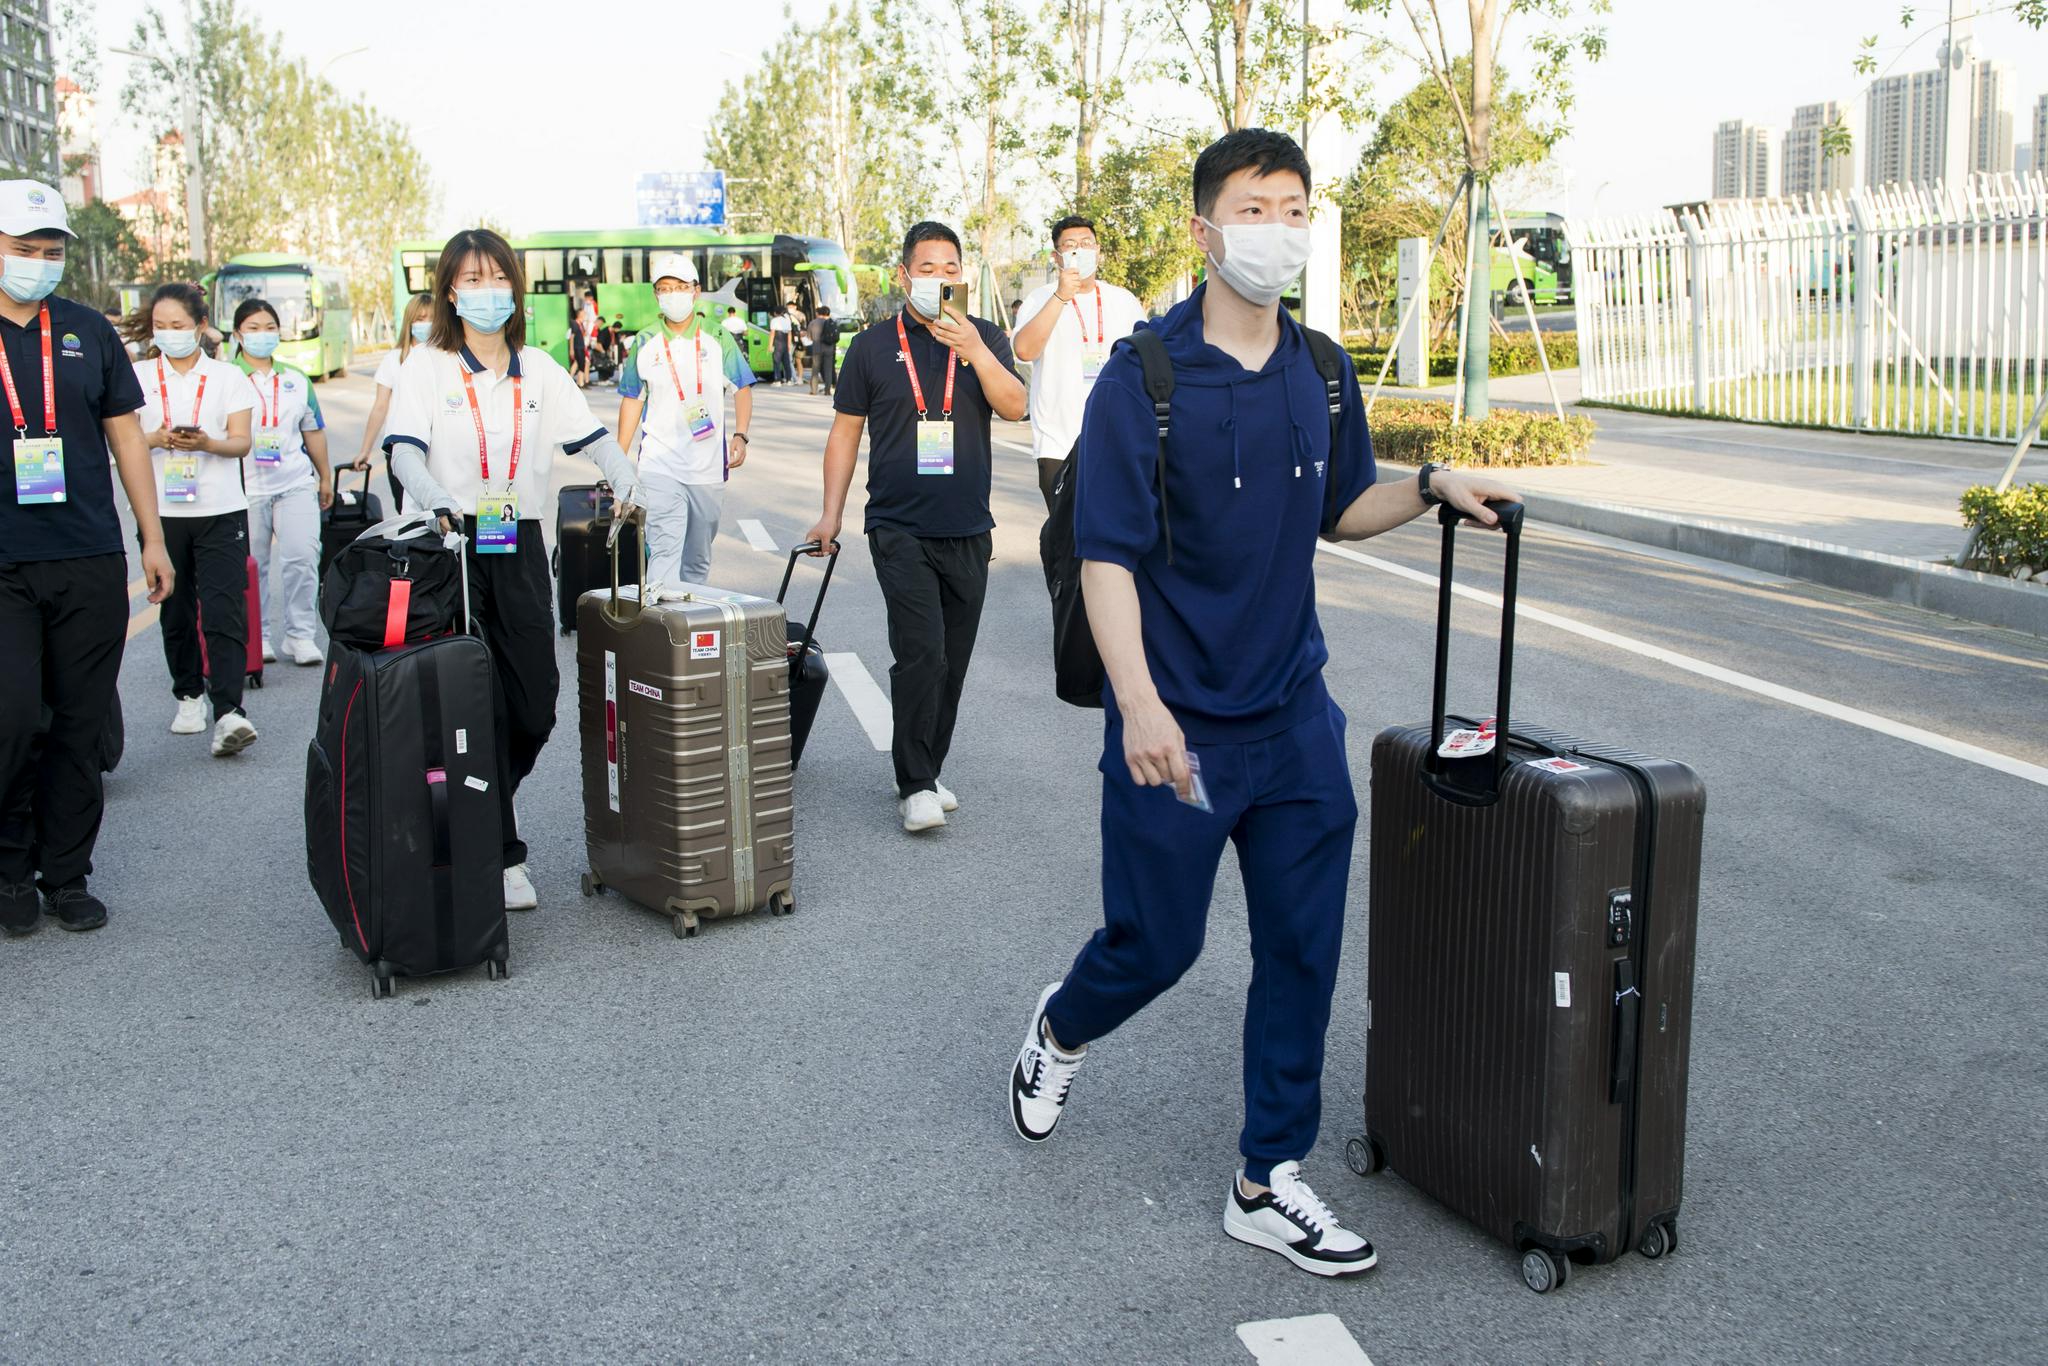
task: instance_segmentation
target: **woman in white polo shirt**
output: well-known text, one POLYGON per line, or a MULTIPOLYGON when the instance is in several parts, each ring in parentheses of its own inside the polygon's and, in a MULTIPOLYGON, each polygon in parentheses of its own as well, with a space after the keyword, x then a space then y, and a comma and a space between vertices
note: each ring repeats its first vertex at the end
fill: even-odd
POLYGON ((296 665, 318 665, 323 659, 315 638, 321 511, 331 505, 335 493, 323 417, 309 377, 297 368, 272 360, 281 336, 279 315, 265 300, 250 298, 239 304, 233 319, 238 350, 237 362, 256 398, 251 454, 244 467, 252 554, 257 563, 265 661, 282 655, 296 665), (274 545, 279 592, 269 588, 274 545))
POLYGON ((629 513, 636 497, 636 470, 562 366, 543 350, 525 347, 524 281, 517 257, 503 237, 484 228, 459 232, 443 247, 436 270, 431 335, 401 367, 385 449, 413 505, 446 513, 444 524, 461 523, 470 540, 471 618, 491 650, 504 711, 499 737, 506 908, 533 909, 538 900, 526 870, 526 845, 518 837, 512 797, 533 766, 555 723, 559 685, 552 586, 540 516, 551 503, 550 476, 556 451, 580 452, 595 462, 618 496, 622 513, 629 513))
POLYGON ((245 601, 250 537, 241 463, 251 449, 252 388, 239 368, 204 353, 200 340, 209 319, 203 291, 188 282, 161 285, 131 330, 132 339, 146 347, 133 366, 146 400, 139 416, 153 463, 166 547, 181 589, 163 602, 159 621, 177 709, 170 731, 192 735, 206 730, 204 692, 213 703, 212 754, 223 757, 246 749, 258 736, 242 709, 249 632, 261 626, 246 620, 245 601), (202 668, 200 615, 203 620, 210 671, 202 668))
POLYGON ((629 450, 639 435, 640 502, 645 509, 649 581, 706 584, 729 472, 746 460, 754 374, 728 335, 704 327, 696 312, 699 278, 688 256, 664 252, 653 257, 649 272, 664 321, 636 337, 619 380, 621 444, 629 450), (729 439, 724 432, 725 396, 735 394, 735 428, 729 439))
MULTIPOLYGON (((351 467, 358 471, 369 471, 373 453, 389 430, 387 421, 403 362, 408 359, 414 346, 428 341, 432 327, 432 296, 422 291, 412 296, 402 313, 396 347, 382 357, 374 376, 374 400, 364 432, 361 448, 351 467)), ((395 514, 403 508, 402 490, 396 475, 387 465, 386 472, 395 514)))

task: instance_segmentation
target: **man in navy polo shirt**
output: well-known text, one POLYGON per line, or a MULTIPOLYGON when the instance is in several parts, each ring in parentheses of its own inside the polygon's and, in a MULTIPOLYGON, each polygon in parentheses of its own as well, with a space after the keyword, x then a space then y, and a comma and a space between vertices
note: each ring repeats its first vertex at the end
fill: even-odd
POLYGON ((1010 341, 997 325, 965 313, 961 243, 951 228, 929 220, 912 226, 904 240, 897 281, 910 303, 901 313, 864 331, 849 347, 833 398, 836 414, 825 452, 824 513, 807 538, 828 546, 837 538, 864 428, 870 445, 866 529, 876 576, 885 600, 891 651, 892 745, 899 809, 906 832, 940 828, 959 801, 940 781, 980 620, 992 550, 990 415, 1021 421, 1027 409, 1027 390, 1013 371, 1010 341))
POLYGON ((106 923, 106 909, 85 886, 102 815, 101 738, 116 691, 128 620, 127 563, 109 465, 110 448, 141 534, 141 568, 154 604, 172 592, 173 576, 158 518, 153 470, 136 414, 145 401, 121 339, 98 311, 52 294, 63 273, 69 221, 59 192, 35 181, 0 182, 0 367, 12 425, 11 474, 0 497, 0 822, 0 929, 17 936, 35 930, 44 905, 66 930, 90 930, 106 923), (47 730, 37 735, 46 708, 47 730))
POLYGON ((1030 1141, 1050 1138, 1087 1049, 1173 984, 1199 956, 1217 868, 1226 842, 1236 844, 1248 905, 1254 967, 1244 1017, 1244 1160, 1224 1204, 1225 1232, 1321 1276, 1353 1275, 1376 1265, 1372 1244, 1343 1226, 1299 1176, 1318 1129, 1324 1037, 1336 974, 1357 811, 1346 757, 1345 719, 1323 685, 1327 652, 1316 615, 1313 564, 1317 539, 1363 539, 1397 527, 1446 501, 1493 525, 1485 500, 1513 496, 1486 478, 1425 470, 1418 479, 1377 484, 1361 394, 1347 371, 1334 441, 1324 385, 1303 331, 1277 304, 1307 262, 1309 163, 1286 134, 1246 128, 1205 149, 1194 166, 1192 237, 1209 262, 1207 282, 1156 325, 1175 372, 1163 498, 1170 507, 1170 553, 1156 479, 1157 425, 1136 355, 1120 347, 1098 375, 1077 447, 1076 530, 1089 618, 1108 674, 1101 824, 1104 926, 1037 1002, 1011 1078, 1012 1123, 1030 1141))

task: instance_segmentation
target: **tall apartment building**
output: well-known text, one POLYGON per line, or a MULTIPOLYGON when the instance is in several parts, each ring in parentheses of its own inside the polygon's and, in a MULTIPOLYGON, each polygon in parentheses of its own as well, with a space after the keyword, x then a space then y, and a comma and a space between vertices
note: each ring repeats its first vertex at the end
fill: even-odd
POLYGON ((1712 198, 1768 198, 1771 129, 1742 120, 1729 120, 1717 125, 1714 136, 1712 198))
POLYGON ((1971 66, 1970 141, 1970 167, 1975 172, 2005 174, 2013 164, 2015 133, 2014 102, 2013 93, 2015 82, 2013 69, 2007 62, 1979 61, 1971 66))
POLYGON ((93 97, 68 78, 59 76, 54 83, 58 104, 58 145, 60 158, 61 192, 69 203, 83 205, 103 197, 103 177, 96 125, 96 104, 93 97))
POLYGON ((1864 144, 1864 182, 1875 187, 1891 183, 1926 184, 1947 180, 1961 181, 1968 173, 2005 173, 2014 163, 2014 73, 2009 64, 1979 58, 1970 31, 1972 15, 1967 10, 1956 18, 1952 36, 1939 47, 1936 69, 1882 78, 1872 83, 1867 93, 1864 144))
POLYGON ((10 0, 0 7, 0 164, 53 183, 59 178, 57 115, 47 0, 10 0))
POLYGON ((1845 151, 1823 156, 1822 135, 1825 129, 1844 117, 1845 111, 1840 103, 1830 101, 1799 106, 1784 138, 1781 165, 1781 193, 1788 197, 1848 191, 1855 184, 1855 165, 1853 156, 1845 151))
POLYGON ((2032 165, 2035 170, 2048 170, 2048 93, 2039 96, 2032 112, 2032 128, 2031 145, 2033 150, 2032 165))

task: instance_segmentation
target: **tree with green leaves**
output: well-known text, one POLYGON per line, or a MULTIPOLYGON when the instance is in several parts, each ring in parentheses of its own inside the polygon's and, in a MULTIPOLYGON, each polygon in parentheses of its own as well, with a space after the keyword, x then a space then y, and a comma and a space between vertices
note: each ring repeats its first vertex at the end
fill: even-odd
POLYGON ((1100 162, 1090 196, 1079 209, 1093 220, 1101 247, 1101 277, 1125 288, 1149 305, 1196 269, 1201 259, 1186 225, 1193 211, 1191 193, 1193 165, 1202 143, 1199 139, 1178 141, 1162 140, 1135 146, 1113 145, 1100 162))
POLYGON ((1095 163, 1095 148, 1106 110, 1123 106, 1127 94, 1123 74, 1142 30, 1121 0, 1049 0, 1046 10, 1049 34, 1037 51, 1041 84, 1067 102, 1072 112, 1072 122, 1054 118, 1045 131, 1053 145, 1072 152, 1074 203, 1089 199, 1095 163))
POLYGON ((1371 114, 1359 73, 1377 61, 1383 45, 1377 37, 1357 33, 1341 25, 1306 24, 1299 0, 1157 0, 1157 22, 1174 43, 1160 69, 1165 77, 1201 94, 1215 113, 1219 133, 1251 126, 1298 130, 1318 116, 1331 113, 1354 125, 1371 114))
POLYGON ((140 279, 148 264, 148 252, 129 223, 104 200, 70 208, 69 223, 76 236, 67 249, 63 293, 100 310, 119 306, 115 285, 140 279))
POLYGON ((944 22, 958 26, 932 46, 929 60, 946 78, 945 112, 952 116, 939 126, 973 130, 972 138, 957 135, 951 138, 966 208, 963 234, 982 263, 994 263, 999 245, 1017 223, 1017 205, 1009 190, 1012 171, 1029 144, 1024 121, 1035 66, 1032 28, 1016 0, 950 0, 944 22), (954 53, 964 54, 964 62, 950 60, 954 53))

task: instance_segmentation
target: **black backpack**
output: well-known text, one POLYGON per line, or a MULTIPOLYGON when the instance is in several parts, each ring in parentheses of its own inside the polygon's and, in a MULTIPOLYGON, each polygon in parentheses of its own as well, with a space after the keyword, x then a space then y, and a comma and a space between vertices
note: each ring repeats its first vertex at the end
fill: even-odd
MULTIPOLYGON (((1053 645, 1056 694, 1061 700, 1080 707, 1101 709, 1106 674, 1088 622, 1081 586, 1081 562, 1077 552, 1075 526, 1075 461, 1071 451, 1055 485, 1050 513, 1040 532, 1040 549, 1053 615, 1053 645)), ((1166 443, 1170 428, 1170 403, 1176 385, 1171 361, 1159 333, 1142 327, 1115 345, 1131 347, 1140 362, 1146 391, 1153 403, 1157 426, 1155 485, 1159 492, 1162 530, 1169 565, 1172 561, 1172 540, 1166 493, 1166 443)), ((1304 328, 1315 365, 1324 381, 1333 447, 1341 414, 1343 374, 1351 361, 1341 346, 1321 332, 1304 328)))
POLYGON ((463 550, 446 546, 423 514, 413 514, 376 525, 337 551, 320 587, 320 613, 332 641, 354 650, 373 651, 422 641, 451 633, 467 614, 467 571, 463 550))

